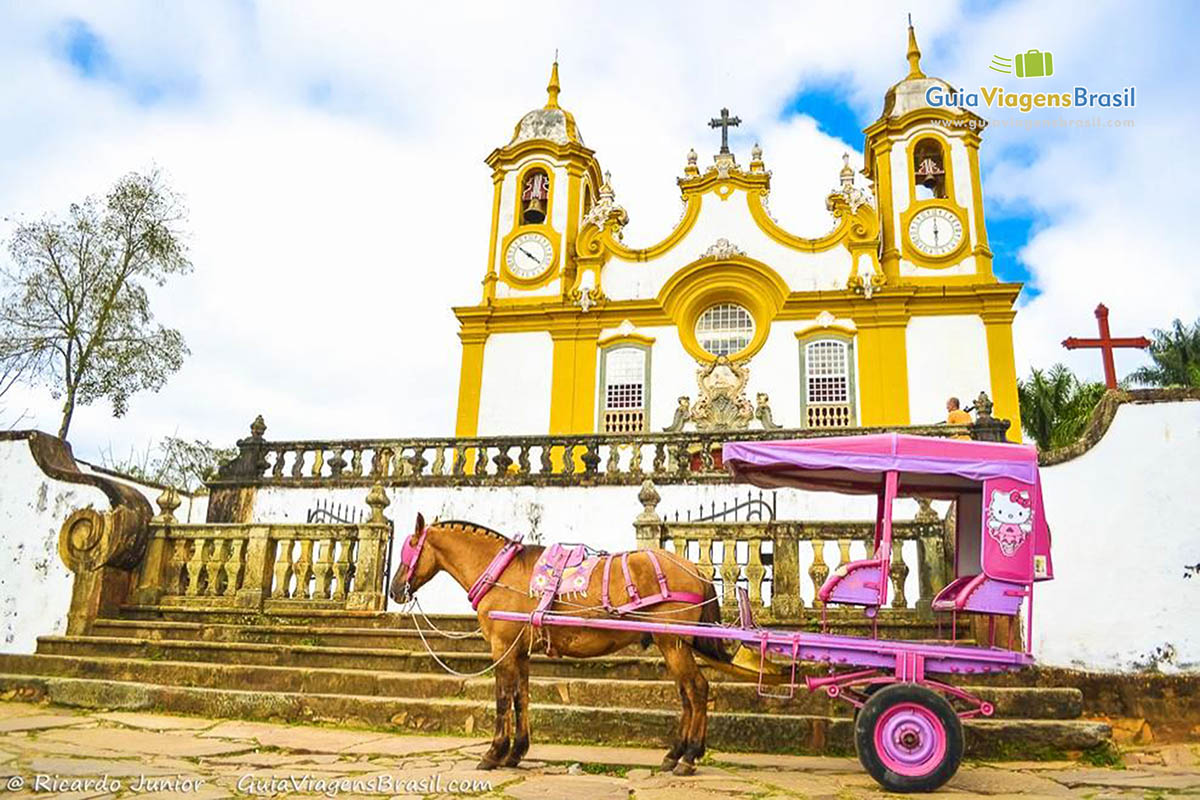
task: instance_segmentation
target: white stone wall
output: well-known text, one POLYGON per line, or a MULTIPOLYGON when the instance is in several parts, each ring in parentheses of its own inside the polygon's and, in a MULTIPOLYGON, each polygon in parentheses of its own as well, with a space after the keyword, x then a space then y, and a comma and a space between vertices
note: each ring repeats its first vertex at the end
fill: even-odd
POLYGON ((1200 526, 1193 504, 1197 497, 1196 467, 1200 462, 1200 401, 1122 406, 1104 438, 1082 457, 1042 470, 1047 518, 1051 527, 1056 580, 1035 587, 1034 653, 1044 662, 1064 666, 1125 670, 1151 662, 1160 648, 1175 655, 1161 667, 1200 669, 1200 574, 1185 579, 1185 566, 1200 564, 1200 526))
POLYGON ((478 435, 502 435, 516 432, 535 434, 547 432, 550 417, 552 364, 552 340, 548 332, 502 333, 490 335, 485 345, 478 424, 478 435))
POLYGON ((908 323, 906 333, 910 420, 912 424, 929 424, 946 421, 945 403, 950 396, 958 396, 965 408, 980 391, 996 396, 991 385, 985 329, 981 319, 975 315, 912 317, 908 323))

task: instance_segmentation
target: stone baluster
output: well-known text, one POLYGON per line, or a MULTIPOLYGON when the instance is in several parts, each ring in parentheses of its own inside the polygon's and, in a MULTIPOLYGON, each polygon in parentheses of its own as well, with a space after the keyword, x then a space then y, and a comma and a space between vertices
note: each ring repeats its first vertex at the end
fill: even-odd
MULTIPOLYGON (((849 538, 838 538, 837 543, 839 554, 839 561, 836 568, 839 568, 851 562, 852 558, 851 554, 851 550, 853 539, 849 538)), ((867 543, 868 557, 870 554, 871 542, 867 543)))
POLYGON ((324 457, 325 453, 323 448, 317 448, 314 452, 314 459, 311 471, 311 477, 316 478, 322 477, 324 466, 324 457))
POLYGON ((544 442, 541 448, 540 465, 540 475, 548 475, 552 474, 554 470, 553 461, 553 442, 544 442))
POLYGON ((188 596, 199 596, 203 594, 203 574, 207 544, 207 539, 200 537, 193 539, 193 548, 187 564, 187 585, 185 593, 188 596))
POLYGON ((333 552, 336 540, 332 534, 318 541, 318 554, 317 559, 313 566, 314 582, 314 599, 326 600, 330 598, 332 581, 334 576, 333 569, 333 552))
POLYGON ((413 454, 408 460, 412 470, 411 474, 415 479, 419 480, 429 462, 424 456, 425 447, 421 446, 415 446, 413 454))
POLYGON ((172 542, 171 552, 168 569, 168 577, 166 582, 165 593, 169 595, 186 595, 189 581, 187 564, 189 560, 189 543, 187 539, 179 538, 172 542))
POLYGON ((531 474, 531 463, 530 459, 531 453, 531 445, 527 442, 522 441, 519 445, 517 464, 517 474, 521 476, 527 476, 531 474))
POLYGON ((244 566, 245 545, 246 541, 240 537, 229 540, 229 552, 224 564, 224 590, 221 594, 225 597, 235 598, 240 588, 239 580, 244 566))
POLYGON ((698 539, 699 551, 697 565, 697 570, 701 577, 707 580, 711 581, 715 573, 715 569, 712 559, 712 551, 713 541, 711 535, 700 535, 698 539))
POLYGON ((741 569, 737 560, 736 549, 737 541, 728 530, 717 533, 720 537, 723 552, 720 570, 722 582, 722 603, 724 608, 731 609, 736 607, 735 588, 741 569))
POLYGON ((290 536, 280 536, 276 543, 273 580, 270 595, 273 599, 287 599, 291 594, 291 580, 294 574, 293 559, 293 547, 294 541, 290 536))
POLYGON ((640 476, 643 470, 643 457, 642 452, 644 444, 639 440, 636 440, 631 444, 632 450, 628 471, 632 476, 640 476))
POLYGON ((830 570, 824 558, 824 551, 825 539, 816 538, 811 541, 813 560, 809 568, 808 573, 814 585, 814 607, 820 607, 825 604, 815 595, 828 577, 830 570))
POLYGON ((509 469, 514 462, 509 453, 510 446, 506 445, 500 445, 497 449, 495 456, 493 456, 492 461, 496 468, 496 475, 502 478, 507 478, 511 477, 509 469))
POLYGON ((595 438, 590 438, 581 444, 585 447, 581 458, 584 474, 589 477, 593 477, 598 473, 598 469, 601 459, 598 448, 597 442, 595 438))
POLYGON ((608 455, 604 470, 606 476, 616 476, 620 471, 620 452, 621 446, 615 442, 608 444, 608 455))
POLYGON ((220 582, 224 572, 223 568, 226 558, 227 539, 221 538, 213 538, 208 553, 208 558, 204 560, 205 580, 205 595, 215 597, 223 594, 220 582))
POLYGON ((659 476, 663 474, 666 466, 667 456, 667 449, 665 443, 658 442, 654 444, 655 449, 655 453, 652 464, 652 476, 659 476))
POLYGON ((276 478, 282 477, 284 469, 284 464, 287 451, 283 448, 279 448, 274 451, 272 470, 272 476, 276 478))
POLYGON ((355 447, 352 451, 352 456, 350 466, 351 475, 355 477, 361 477, 363 473, 363 448, 359 447, 355 447))
POLYGON ((889 571, 893 591, 892 608, 907 608, 907 599, 905 593, 905 582, 909 573, 910 569, 903 559, 903 541, 895 541, 892 547, 891 560, 889 571))
MULTIPOLYGON (((332 449, 332 457, 327 461, 330 471, 330 477, 336 479, 341 477, 347 466, 347 462, 344 457, 345 448, 341 447, 336 447, 332 449)), ((314 476, 319 478, 319 474, 314 476)))
POLYGON ((302 478, 304 473, 304 467, 307 451, 302 448, 297 448, 295 452, 295 457, 292 465, 291 474, 292 478, 302 478))
POLYGON ((312 598, 312 582, 314 577, 313 568, 313 540, 309 539, 300 540, 299 554, 293 567, 296 583, 295 589, 291 595, 293 599, 304 600, 312 598))
POLYGON ((348 539, 340 541, 333 567, 335 581, 331 597, 334 601, 344 601, 348 595, 350 579, 352 574, 352 563, 351 559, 352 541, 348 539))
POLYGON ((766 574, 766 568, 762 562, 761 554, 762 540, 758 539, 750 539, 748 543, 748 561, 745 567, 745 573, 748 583, 749 597, 753 608, 757 610, 763 608, 763 580, 766 574))

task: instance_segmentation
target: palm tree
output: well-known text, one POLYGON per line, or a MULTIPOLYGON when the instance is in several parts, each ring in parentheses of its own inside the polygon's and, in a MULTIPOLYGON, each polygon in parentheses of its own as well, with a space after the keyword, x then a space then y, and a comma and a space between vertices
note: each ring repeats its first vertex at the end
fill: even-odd
POLYGON ((1105 386, 1101 383, 1081 382, 1065 365, 1056 364, 1047 371, 1033 369, 1028 380, 1018 382, 1019 403, 1023 429, 1042 451, 1068 445, 1078 439, 1094 408, 1104 394, 1105 386))
POLYGON ((1155 329, 1152 333, 1153 339, 1149 353, 1154 364, 1136 369, 1130 377, 1138 383, 1159 387, 1174 386, 1200 387, 1200 318, 1190 327, 1183 324, 1180 319, 1175 319, 1170 330, 1155 329))

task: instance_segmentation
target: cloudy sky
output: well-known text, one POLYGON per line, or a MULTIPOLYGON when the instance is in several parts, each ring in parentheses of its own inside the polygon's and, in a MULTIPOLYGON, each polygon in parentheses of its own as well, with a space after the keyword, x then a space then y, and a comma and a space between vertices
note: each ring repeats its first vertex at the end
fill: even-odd
MULTIPOLYGON (((231 443, 261 411, 274 438, 439 434, 452 432, 459 353, 451 305, 478 301, 490 224, 489 150, 506 142, 518 117, 541 103, 553 52, 559 51, 563 96, 631 215, 626 239, 635 245, 657 240, 679 216, 676 178, 692 145, 707 159, 717 142, 704 123, 723 105, 744 120, 730 142, 743 159, 758 140, 773 177, 772 210, 793 231, 815 235, 828 227, 822 199, 835 182, 843 150, 861 166, 862 128, 877 117, 886 88, 905 74, 905 19, 897 4, 675 2, 522 3, 182 2, 29 3, 1 0, 0 28, 0 218, 35 217, 105 189, 123 172, 159 166, 188 201, 194 270, 156 295, 158 319, 183 331, 193 355, 162 392, 135 396, 126 418, 114 420, 103 402, 77 411, 71 438, 83 458, 124 451, 169 433, 231 443)), ((1132 120, 1133 126, 1027 130, 992 124, 981 147, 988 220, 1001 277, 1028 282, 1016 324, 1020 370, 1062 361, 1098 378, 1099 357, 1066 353, 1057 343, 1068 334, 1091 335, 1097 301, 1110 304, 1116 333, 1131 334, 1200 314, 1200 273, 1193 254, 1197 147, 1197 14, 1192 3, 932 2, 910 2, 928 72, 962 86, 1029 87, 987 69, 991 57, 1037 48, 1055 54, 1053 90, 1138 88, 1136 110, 1060 116, 1132 120)), ((17 390, 4 399, 6 420, 27 410, 22 426, 57 430, 59 405, 42 392, 17 390)), ((997 124, 1022 115, 981 111, 997 124)), ((1122 371, 1138 364, 1137 354, 1119 360, 1122 371)))

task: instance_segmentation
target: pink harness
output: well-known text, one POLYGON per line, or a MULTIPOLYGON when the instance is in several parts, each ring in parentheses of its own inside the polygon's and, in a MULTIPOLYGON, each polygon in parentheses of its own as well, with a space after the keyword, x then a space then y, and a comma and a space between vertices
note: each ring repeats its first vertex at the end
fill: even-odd
MULTIPOLYGON (((668 587, 667 578, 655 553, 649 550, 644 550, 652 565, 659 589, 657 593, 644 597, 640 596, 629 567, 630 552, 615 554, 604 554, 604 566, 601 603, 602 608, 610 614, 623 615, 645 607, 664 602, 680 602, 692 604, 704 603, 704 596, 698 593, 672 590, 668 587), (609 592, 612 563, 619 556, 625 580, 625 588, 629 601, 619 606, 613 605, 609 592)), ((564 570, 557 569, 553 582, 537 589, 541 594, 539 603, 530 617, 531 624, 539 628, 555 599, 564 570)), ((531 593, 536 588, 531 586, 531 593)))
MULTIPOLYGON (((479 604, 483 598, 497 582, 504 571, 511 562, 524 548, 519 534, 515 539, 509 540, 493 558, 487 567, 476 580, 468 591, 468 597, 473 609, 477 609, 479 604)), ((406 569, 404 587, 407 594, 413 573, 428 536, 429 527, 423 527, 414 546, 411 542, 411 538, 406 538, 402 546, 400 557, 400 565, 406 569)))

